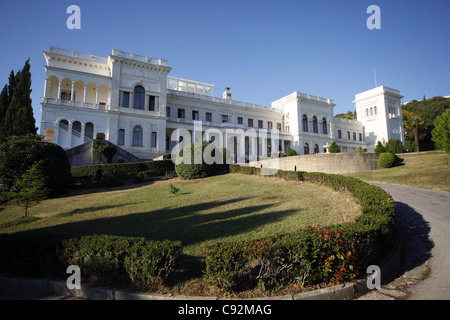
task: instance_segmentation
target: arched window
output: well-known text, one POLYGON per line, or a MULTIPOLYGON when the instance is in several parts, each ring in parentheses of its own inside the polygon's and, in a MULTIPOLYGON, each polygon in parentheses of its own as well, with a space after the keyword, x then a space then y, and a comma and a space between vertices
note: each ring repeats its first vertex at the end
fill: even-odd
POLYGON ((315 144, 314 149, 314 153, 317 154, 320 152, 319 147, 317 144, 315 144))
POLYGON ((137 109, 144 110, 145 102, 145 89, 141 86, 139 85, 135 87, 134 92, 134 109, 137 109))
POLYGON ((318 133, 318 123, 317 118, 315 115, 313 118, 313 131, 314 133, 318 133))
POLYGON ((322 128, 323 134, 327 134, 327 122, 325 118, 323 118, 322 121, 322 128))
POLYGON ((133 129, 133 146, 142 146, 143 144, 143 132, 141 127, 138 126, 133 129))
POLYGON ((377 115, 377 108, 378 107, 374 106, 374 115, 377 115))
POLYGON ((309 144, 307 143, 305 143, 304 148, 304 154, 306 155, 310 153, 309 150, 309 144))
POLYGON ((302 126, 304 132, 308 132, 308 119, 306 115, 303 115, 302 126))

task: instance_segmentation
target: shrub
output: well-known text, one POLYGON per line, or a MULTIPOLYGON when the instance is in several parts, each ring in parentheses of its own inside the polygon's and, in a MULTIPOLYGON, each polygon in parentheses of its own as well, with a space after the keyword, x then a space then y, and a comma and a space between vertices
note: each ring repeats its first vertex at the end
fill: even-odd
POLYGON ((381 168, 389 168, 393 166, 396 159, 396 156, 393 154, 389 152, 385 152, 385 153, 380 154, 378 161, 378 167, 381 168))
POLYGON ((171 160, 161 160, 159 161, 153 161, 129 163, 119 163, 99 165, 76 166, 71 168, 74 184, 83 185, 91 185, 95 184, 99 185, 115 185, 122 184, 127 180, 131 180, 137 178, 137 181, 142 181, 144 177, 164 176, 168 173, 175 171, 174 165, 171 160), (139 177, 137 175, 142 172, 139 177))
POLYGON ((35 135, 27 135, 29 136, 12 137, 4 143, 0 145, 0 192, 5 193, 11 191, 17 179, 21 177, 33 164, 40 162, 40 166, 45 179, 45 184, 49 192, 49 196, 54 196, 63 193, 71 180, 70 164, 64 150, 59 146, 55 144, 41 141, 39 136, 35 135))
POLYGON ((399 153, 403 153, 404 150, 403 145, 401 141, 397 139, 390 139, 386 144, 386 152, 387 152, 395 154, 399 153))
POLYGON ((289 146, 286 153, 286 156, 293 156, 297 155, 296 151, 295 150, 290 148, 289 146))
POLYGON ((386 152, 386 148, 384 147, 380 141, 378 141, 376 147, 375 146, 374 152, 378 153, 382 153, 386 152))
POLYGON ((25 276, 59 278, 66 278, 65 268, 70 265, 76 265, 80 267, 84 281, 101 285, 133 286, 143 290, 152 290, 158 284, 169 280, 172 275, 180 269, 181 246, 180 242, 160 241, 147 241, 143 238, 103 235, 85 236, 74 238, 69 238, 62 236, 44 236, 40 235, 30 236, 8 236, 0 237, 0 272, 15 276, 25 276))
POLYGON ((332 153, 340 153, 341 151, 340 147, 339 147, 335 141, 333 141, 330 146, 329 148, 329 152, 332 153))
MULTIPOLYGON (((225 291, 239 290, 251 286, 260 285, 265 291, 289 283, 309 284, 322 283, 336 283, 353 280, 358 276, 359 272, 381 256, 393 244, 395 233, 395 204, 391 197, 379 187, 373 186, 355 178, 322 173, 298 172, 280 171, 275 175, 280 178, 308 181, 324 185, 338 191, 349 191, 362 205, 362 214, 353 222, 335 226, 324 226, 309 227, 290 233, 253 241, 241 241, 218 243, 210 246, 206 252, 205 280, 225 291)), ((230 164, 230 171, 235 173, 258 174, 258 171, 230 164)))
POLYGON ((224 161, 226 153, 226 149, 212 149, 213 145, 208 142, 197 142, 189 145, 180 150, 177 156, 175 164, 175 169, 178 176, 182 179, 196 179, 216 175, 221 172, 226 165, 223 161, 224 161), (208 154, 211 149, 211 157, 217 160, 209 164, 205 161, 204 154, 208 154), (219 150, 220 154, 216 156, 215 151, 219 150), (222 164, 218 163, 222 161, 222 164))

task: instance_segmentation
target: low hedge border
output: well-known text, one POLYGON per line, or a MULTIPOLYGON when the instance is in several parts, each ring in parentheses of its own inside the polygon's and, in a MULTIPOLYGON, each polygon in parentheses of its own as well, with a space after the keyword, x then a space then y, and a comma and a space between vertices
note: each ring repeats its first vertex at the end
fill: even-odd
POLYGON ((131 287, 141 290, 153 290, 158 284, 169 281, 176 272, 181 271, 181 243, 176 241, 147 241, 143 238, 137 237, 126 237, 106 235, 98 235, 77 237, 53 236, 35 234, 26 236, 22 235, 1 235, 0 240, 0 272, 8 276, 29 278, 34 277, 56 279, 67 278, 66 270, 69 265, 77 265, 82 270, 81 275, 84 283, 94 283, 98 285, 103 285, 123 287, 131 287))
POLYGON ((145 177, 156 176, 162 176, 175 173, 175 166, 172 160, 168 159, 169 160, 148 161, 144 162, 126 163, 103 164, 97 165, 75 166, 71 168, 72 180, 73 185, 83 186, 98 185, 102 185, 111 186, 123 184, 125 181, 137 178, 140 172, 145 172, 145 177))
MULTIPOLYGON (((395 238, 395 204, 391 196, 378 187, 370 185, 355 178, 323 173, 280 171, 272 176, 288 180, 305 181, 321 184, 338 191, 348 191, 358 200, 362 207, 362 213, 354 222, 338 225, 309 227, 290 233, 252 241, 238 241, 215 243, 206 249, 206 267, 204 275, 206 281, 224 291, 237 291, 258 285, 264 289, 270 290, 286 284, 295 283, 301 285, 323 283, 338 283, 355 280, 363 269, 378 259, 393 246, 395 238)), ((262 169, 251 167, 242 167, 238 165, 230 165, 230 172, 259 175, 262 169)))

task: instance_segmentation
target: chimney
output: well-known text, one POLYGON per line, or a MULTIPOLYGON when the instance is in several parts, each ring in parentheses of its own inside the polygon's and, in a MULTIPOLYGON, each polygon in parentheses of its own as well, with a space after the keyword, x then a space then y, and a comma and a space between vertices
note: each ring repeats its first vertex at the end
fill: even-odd
POLYGON ((232 100, 232 93, 229 87, 226 87, 224 92, 223 93, 223 99, 230 100, 232 100))

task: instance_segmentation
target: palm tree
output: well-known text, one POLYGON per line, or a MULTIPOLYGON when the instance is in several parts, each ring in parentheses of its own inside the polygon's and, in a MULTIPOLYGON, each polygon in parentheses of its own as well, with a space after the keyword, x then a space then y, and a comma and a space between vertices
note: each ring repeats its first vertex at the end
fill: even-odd
POLYGON ((424 124, 424 122, 420 115, 414 113, 406 110, 402 110, 403 120, 403 125, 405 129, 406 129, 408 133, 412 132, 413 134, 417 152, 420 152, 419 145, 418 132, 418 128, 424 124))

